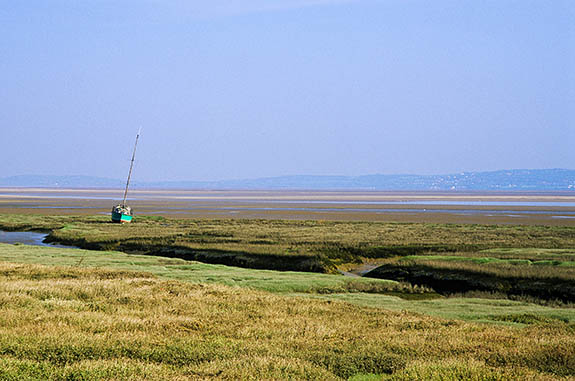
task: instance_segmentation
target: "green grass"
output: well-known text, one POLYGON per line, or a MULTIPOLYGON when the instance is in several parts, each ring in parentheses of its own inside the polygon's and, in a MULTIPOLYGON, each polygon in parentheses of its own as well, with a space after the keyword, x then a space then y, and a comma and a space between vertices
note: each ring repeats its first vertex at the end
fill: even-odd
POLYGON ((384 293, 389 292, 412 293, 422 293, 426 291, 421 288, 413 288, 395 281, 363 278, 353 278, 336 275, 300 272, 247 269, 222 265, 207 264, 175 258, 167 258, 154 256, 126 254, 121 252, 55 248, 35 246, 0 244, 0 261, 18 263, 41 264, 45 265, 105 268, 145 272, 153 274, 159 278, 206 284, 213 283, 242 287, 279 293, 310 292, 324 293, 347 292, 365 292, 384 293))
POLYGON ((448 256, 436 255, 427 255, 425 256, 409 256, 396 258, 383 261, 381 269, 390 268, 397 268, 401 270, 414 270, 420 273, 424 272, 447 273, 451 272, 454 276, 459 275, 465 276, 466 274, 471 278, 490 277, 497 278, 501 282, 506 281, 521 280, 542 281, 550 283, 559 282, 575 282, 575 261, 552 261, 548 260, 534 261, 527 259, 504 259, 485 257, 448 256))
POLYGON ((336 300, 343 301, 358 305, 395 311, 404 311, 449 319, 456 319, 480 323, 499 324, 515 326, 522 326, 529 324, 551 321, 560 322, 575 322, 575 308, 563 308, 551 307, 525 302, 501 299, 469 298, 463 297, 441 298, 426 300, 406 300, 398 297, 386 295, 358 294, 340 293, 342 294, 316 295, 298 295, 327 300, 336 300), (537 316, 540 320, 528 318, 529 316, 537 316))
POLYGON ((534 315, 571 322, 575 321, 575 308, 554 308, 530 303, 507 300, 472 298, 438 298, 422 289, 414 290, 395 281, 364 278, 350 278, 339 275, 247 269, 220 265, 216 265, 159 257, 127 254, 119 252, 106 252, 21 245, 0 244, 0 261, 14 263, 37 264, 56 266, 72 266, 71 270, 89 268, 111 269, 151 274, 161 279, 184 281, 199 284, 219 284, 265 291, 318 298, 335 301, 343 301, 358 305, 398 311, 403 310, 442 318, 515 325, 522 325, 520 321, 502 320, 501 316, 514 315, 534 315))
POLYGON ((486 249, 479 252, 478 255, 488 256, 490 255, 499 258, 529 259, 533 261, 546 260, 573 261, 575 258, 575 249, 557 249, 535 248, 496 248, 486 249))
MULTIPOLYGON (((439 255, 414 255, 412 256, 407 256, 403 257, 398 261, 402 262, 424 260, 456 262, 462 261, 465 262, 470 262, 476 264, 509 265, 525 265, 556 266, 571 267, 575 266, 575 261, 545 260, 517 259, 513 258, 509 259, 504 258, 482 257, 451 256, 439 255)), ((572 258, 575 259, 575 254, 572 258)))

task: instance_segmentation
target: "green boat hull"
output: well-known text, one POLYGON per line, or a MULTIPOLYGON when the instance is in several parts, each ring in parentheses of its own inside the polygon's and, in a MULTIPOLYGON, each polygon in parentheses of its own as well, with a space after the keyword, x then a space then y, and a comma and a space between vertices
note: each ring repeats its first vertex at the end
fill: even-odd
POLYGON ((112 220, 113 222, 124 223, 129 223, 132 221, 133 217, 133 216, 115 212, 112 212, 112 220))

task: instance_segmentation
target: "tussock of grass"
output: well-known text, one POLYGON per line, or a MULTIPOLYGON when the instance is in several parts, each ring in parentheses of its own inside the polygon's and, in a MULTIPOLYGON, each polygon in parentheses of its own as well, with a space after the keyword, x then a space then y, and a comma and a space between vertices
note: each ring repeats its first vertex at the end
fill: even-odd
POLYGON ((405 312, 392 312, 336 302, 273 295, 269 293, 217 285, 195 284, 151 278, 138 272, 121 271, 115 278, 112 270, 64 268, 51 268, 35 265, 1 264, 0 269, 0 300, 10 301, 0 304, 0 377, 7 379, 157 379, 174 380, 218 378, 223 379, 307 379, 335 380, 376 373, 397 380, 417 379, 506 380, 524 379, 545 380, 563 376, 575 377, 573 327, 567 323, 530 325, 523 329, 490 326, 443 320, 405 312), (60 278, 46 275, 51 271, 69 276, 60 278))
POLYGON ((22 360, 11 357, 0 358, 0 379, 5 380, 33 381, 44 380, 123 380, 134 381, 144 379, 154 381, 161 381, 167 379, 182 379, 178 372, 165 365, 141 362, 128 359, 102 360, 86 360, 69 363, 63 366, 57 366, 47 361, 30 360, 26 359, 22 360))

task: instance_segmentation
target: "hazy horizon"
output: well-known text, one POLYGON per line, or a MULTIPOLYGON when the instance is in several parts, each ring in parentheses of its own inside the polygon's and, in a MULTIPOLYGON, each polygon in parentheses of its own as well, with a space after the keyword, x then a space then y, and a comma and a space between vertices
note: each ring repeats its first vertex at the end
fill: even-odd
MULTIPOLYGON (((216 178, 211 180, 203 179, 199 179, 193 180, 189 179, 171 180, 167 179, 149 180, 144 180, 132 179, 132 181, 139 182, 177 182, 181 181, 214 182, 223 181, 246 180, 253 180, 270 178, 289 177, 352 177, 375 176, 447 176, 468 173, 484 173, 514 171, 549 171, 558 170, 575 171, 575 168, 502 168, 488 171, 465 171, 446 173, 429 173, 425 174, 419 173, 369 173, 345 175, 333 174, 321 174, 315 175, 303 173, 297 173, 281 175, 275 175, 259 177, 216 178)), ((17 177, 32 177, 36 176, 63 177, 79 177, 83 176, 113 180, 125 181, 125 178, 117 177, 95 176, 79 173, 47 175, 39 173, 22 173, 8 176, 0 176, 0 178, 17 177)))
POLYGON ((211 181, 297 175, 356 176, 374 174, 402 174, 435 175, 520 168, 536 169, 573 167, 575 129, 575 1, 497 0, 486 1, 362 0, 261 0, 196 2, 144 0, 78 2, 73 0, 58 0, 47 2, 4 2, 0 4, 0 103, 0 142, 1 178, 20 174, 81 175, 121 179, 126 177, 136 131, 142 127, 134 175, 134 181, 211 181))
MULTIPOLYGON (((547 170, 506 170, 490 172, 468 172, 456 174, 430 175, 386 175, 380 174, 357 176, 301 175, 257 178, 229 179, 206 181, 164 181, 148 182, 131 180, 132 189, 181 189, 260 190, 342 190, 427 191, 445 190, 482 191, 575 191, 575 170, 557 169, 547 170)), ((91 177, 82 175, 78 176, 24 176, 0 178, 0 188, 19 187, 92 188, 121 188, 125 186, 125 180, 111 178, 91 177)))

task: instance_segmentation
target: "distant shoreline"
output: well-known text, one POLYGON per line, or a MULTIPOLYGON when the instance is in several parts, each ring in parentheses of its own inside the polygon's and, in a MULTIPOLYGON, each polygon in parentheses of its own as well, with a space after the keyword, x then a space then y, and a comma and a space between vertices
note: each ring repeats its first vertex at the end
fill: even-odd
MULTIPOLYGON (((137 181, 137 176, 131 184, 132 189, 151 190, 164 190, 168 189, 179 190, 245 190, 264 191, 268 190, 283 191, 341 191, 378 192, 382 191, 399 192, 451 192, 455 191, 472 192, 494 191, 509 192, 541 192, 554 191, 575 192, 575 170, 563 169, 515 169, 485 172, 468 172, 440 175, 413 175, 409 174, 391 175, 378 174, 357 176, 307 175, 283 176, 246 179, 207 181, 137 181)), ((60 176, 26 175, 0 178, 0 187, 12 188, 19 187, 34 188, 38 187, 63 189, 70 188, 82 188, 111 189, 122 188, 126 185, 123 180, 88 176, 60 176)))
MULTIPOLYGON (((191 197, 213 198, 219 195, 226 198, 268 198, 279 199, 284 198, 299 199, 364 199, 368 200, 385 199, 393 200, 398 199, 498 199, 504 200, 534 198, 575 200, 575 191, 556 191, 550 190, 546 191, 506 190, 453 190, 449 191, 441 190, 412 190, 408 191, 398 190, 355 190, 339 189, 325 190, 303 189, 292 190, 286 189, 228 189, 144 188, 137 187, 129 190, 129 194, 156 195, 161 196, 173 194, 187 195, 191 197)), ((47 194, 57 193, 102 194, 115 194, 124 192, 124 188, 90 187, 4 187, 0 187, 0 198, 6 195, 47 194)))
MULTIPOLYGON (((214 191, 198 190, 137 190, 129 191, 128 202, 139 216, 160 216, 172 218, 227 219, 273 219, 410 222, 471 224, 509 224, 563 226, 575 226, 575 193, 561 192, 502 192, 498 191, 480 192, 438 192, 346 191, 299 191, 271 190, 267 191, 227 190, 214 191)), ((111 208, 123 194, 123 189, 19 188, 0 188, 0 214, 85 215, 100 215, 109 214, 111 208)))

